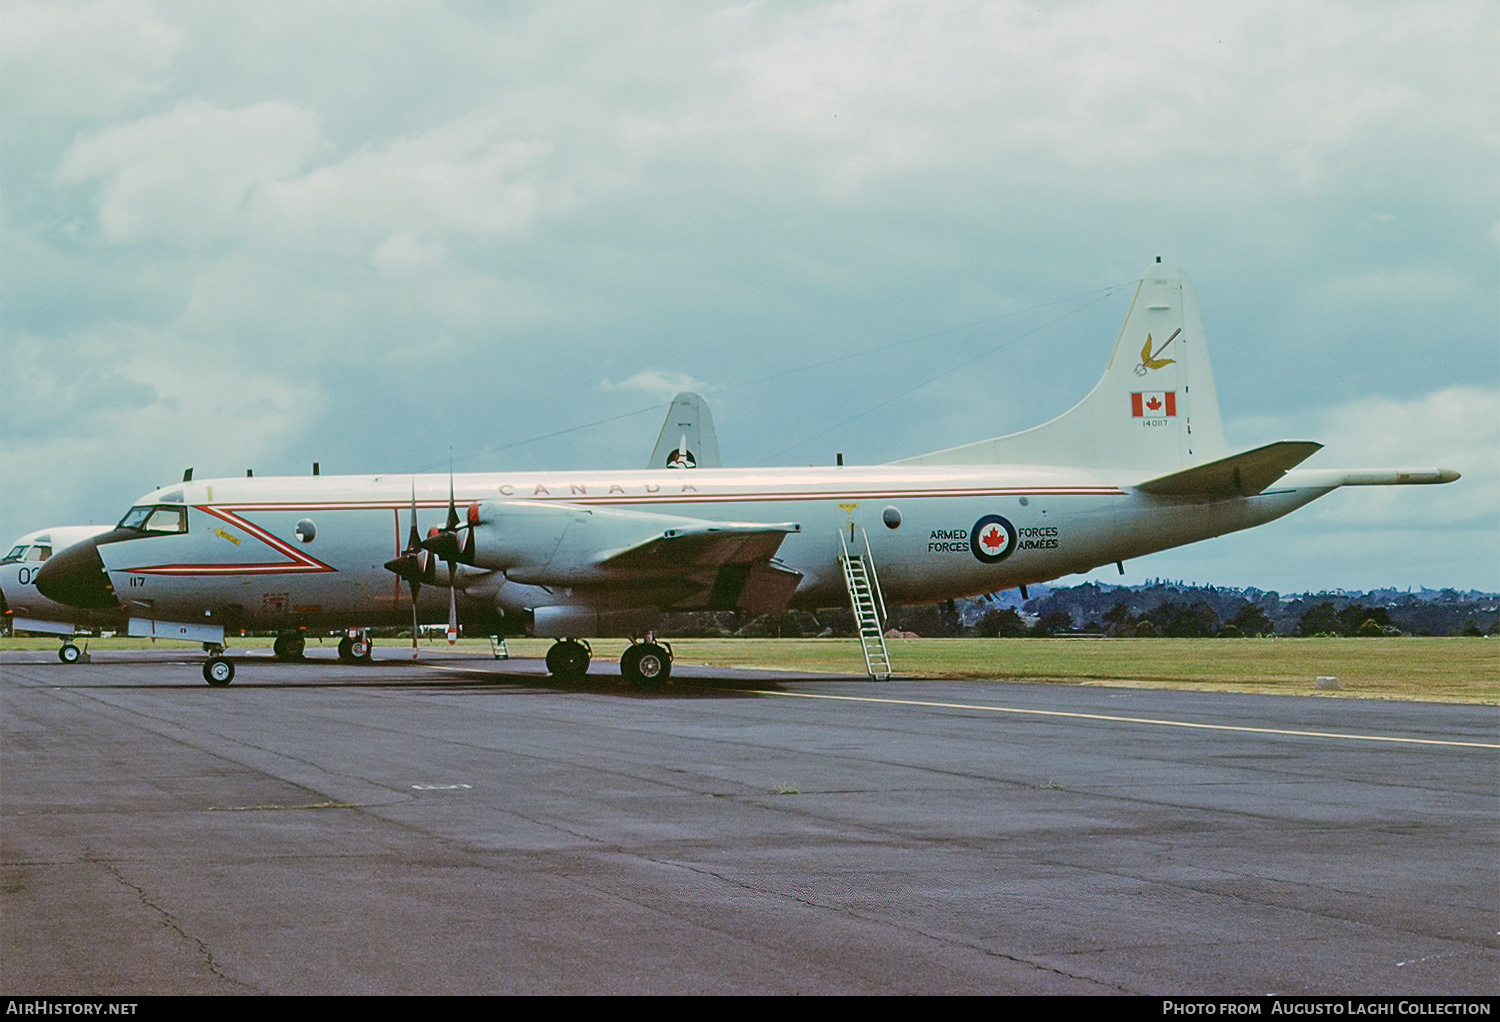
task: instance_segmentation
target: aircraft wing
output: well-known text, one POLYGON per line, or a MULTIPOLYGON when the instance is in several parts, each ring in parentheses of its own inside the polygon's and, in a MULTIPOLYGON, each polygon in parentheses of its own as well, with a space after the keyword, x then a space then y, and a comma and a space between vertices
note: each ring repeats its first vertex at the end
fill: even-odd
POLYGON ((1138 491, 1161 496, 1219 498, 1246 497, 1261 493, 1322 447, 1319 443, 1305 441, 1280 441, 1246 452, 1152 479, 1137 485, 1138 491))
POLYGON ((704 521, 700 524, 669 528, 644 541, 623 549, 602 555, 595 564, 607 571, 649 575, 690 571, 769 560, 775 555, 786 535, 801 532, 798 524, 729 523, 704 521))
POLYGON ((680 594, 676 602, 719 610, 739 610, 755 613, 779 613, 785 610, 804 575, 773 559, 786 535, 801 531, 797 524, 777 524, 705 522, 694 525, 670 528, 642 542, 602 557, 596 563, 616 584, 651 585, 663 593, 675 590, 680 594))
POLYGON ((635 600, 650 606, 776 613, 784 610, 804 575, 774 560, 786 536, 802 531, 796 523, 724 522, 617 509, 587 508, 562 503, 541 508, 511 503, 485 506, 480 515, 486 522, 476 534, 480 566, 502 570, 510 581, 533 585, 607 591, 615 603, 635 600), (489 538, 520 540, 529 530, 536 542, 497 543, 491 556, 489 538), (551 551, 544 557, 517 558, 542 549, 551 551), (541 543, 543 532, 553 538, 541 543))

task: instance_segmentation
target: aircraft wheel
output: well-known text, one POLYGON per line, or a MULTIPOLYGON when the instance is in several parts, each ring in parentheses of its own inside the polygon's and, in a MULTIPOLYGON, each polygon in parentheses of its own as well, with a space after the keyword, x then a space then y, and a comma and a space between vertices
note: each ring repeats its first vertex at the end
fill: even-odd
POLYGON ((232 662, 224 658, 215 656, 210 658, 204 663, 203 670, 204 679, 210 686, 217 687, 228 686, 233 680, 235 669, 232 662))
POLYGON ((65 664, 76 664, 81 658, 82 652, 78 646, 70 642, 63 644, 58 651, 58 656, 61 662, 65 664))
POLYGON ((546 655, 546 663, 550 675, 561 680, 579 680, 587 674, 591 655, 587 645, 576 640, 563 640, 554 644, 546 655))
POLYGON ((633 645, 621 656, 621 671, 626 680, 636 688, 649 690, 664 688, 670 678, 672 657, 669 651, 660 645, 650 642, 633 645))
POLYGON ((338 643, 338 656, 341 661, 348 663, 368 662, 371 658, 372 652, 371 644, 365 640, 345 637, 338 643))
POLYGON ((273 652, 278 660, 287 661, 298 661, 303 659, 305 647, 305 638, 299 634, 294 633, 279 635, 273 644, 273 652))

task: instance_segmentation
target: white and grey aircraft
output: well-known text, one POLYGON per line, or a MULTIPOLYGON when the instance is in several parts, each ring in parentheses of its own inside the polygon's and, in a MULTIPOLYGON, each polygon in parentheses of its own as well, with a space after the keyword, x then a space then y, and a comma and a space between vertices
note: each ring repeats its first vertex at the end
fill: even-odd
POLYGON ((84 653, 71 639, 76 635, 99 628, 124 628, 127 618, 118 608, 111 610, 89 610, 72 607, 47 599, 36 589, 35 581, 41 567, 56 551, 109 531, 110 526, 63 526, 29 533, 18 538, 0 562, 0 613, 12 630, 57 636, 61 641, 58 654, 63 663, 77 663, 84 653))
MULTIPOLYGON (((638 686, 661 685, 671 673, 671 652, 652 631, 661 613, 699 608, 766 612, 850 605, 862 630, 879 633, 881 605, 934 602, 1036 583, 1270 522, 1342 486, 1450 483, 1459 473, 1441 468, 1359 470, 1299 468, 1321 445, 1287 440, 1234 454, 1226 447, 1196 292, 1180 270, 1157 263, 1142 278, 1104 375, 1090 394, 1065 414, 1030 430, 877 466, 565 472, 220 479, 170 486, 143 496, 115 529, 53 556, 38 574, 42 594, 78 608, 126 609, 133 619, 209 643, 246 616, 274 606, 309 626, 375 605, 397 616, 406 597, 399 584, 448 587, 451 609, 460 593, 517 620, 533 635, 558 639, 547 658, 553 675, 577 678, 589 667, 588 637, 621 636, 635 640, 620 661, 623 675, 638 686)), ((234 664, 215 655, 204 666, 210 684, 228 684, 234 664)), ((889 676, 889 666, 866 648, 871 675, 889 676)))

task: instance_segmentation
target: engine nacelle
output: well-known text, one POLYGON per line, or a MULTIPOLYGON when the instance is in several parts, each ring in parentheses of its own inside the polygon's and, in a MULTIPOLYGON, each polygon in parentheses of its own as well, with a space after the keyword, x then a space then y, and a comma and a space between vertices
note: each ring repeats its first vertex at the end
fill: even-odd
POLYGON ((479 524, 473 526, 473 562, 476 566, 493 570, 540 571, 549 563, 561 539, 575 519, 589 515, 587 510, 568 507, 555 507, 533 502, 499 502, 483 504, 479 509, 479 524))
POLYGON ((654 627, 659 616, 656 611, 637 609, 610 610, 586 606, 556 605, 535 608, 532 612, 531 635, 546 638, 630 637, 644 635, 654 627))

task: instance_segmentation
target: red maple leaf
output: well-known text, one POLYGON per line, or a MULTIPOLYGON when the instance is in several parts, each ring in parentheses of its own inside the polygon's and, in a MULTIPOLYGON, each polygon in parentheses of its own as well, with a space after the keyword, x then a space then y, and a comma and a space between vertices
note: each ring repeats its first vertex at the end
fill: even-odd
POLYGON ((1001 536, 1001 530, 997 527, 992 526, 981 539, 981 543, 992 551, 996 550, 1003 546, 1004 542, 1001 536))
POLYGON ((1150 400, 1146 402, 1146 406, 1153 411, 1160 409, 1162 405, 1162 403, 1159 398, 1153 396, 1150 400))

